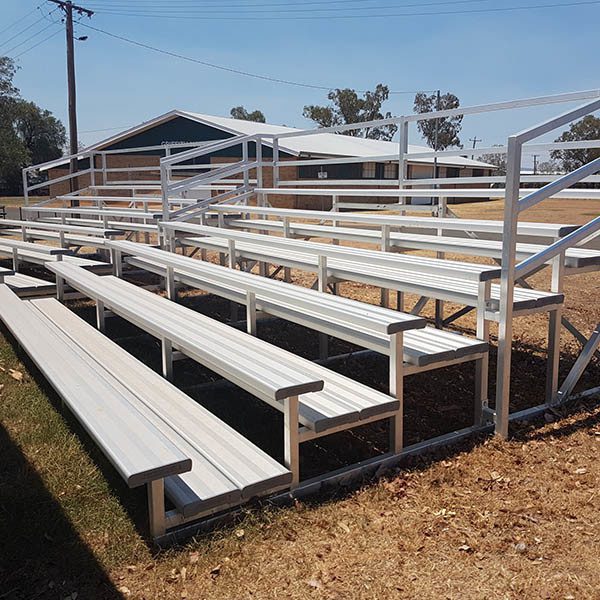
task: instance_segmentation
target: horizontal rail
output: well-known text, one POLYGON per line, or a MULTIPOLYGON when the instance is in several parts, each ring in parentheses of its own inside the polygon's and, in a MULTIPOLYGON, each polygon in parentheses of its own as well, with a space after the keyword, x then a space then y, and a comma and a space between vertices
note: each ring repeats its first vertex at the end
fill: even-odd
POLYGON ((515 280, 527 276, 538 268, 563 252, 577 245, 586 243, 595 237, 600 234, 600 215, 580 228, 550 245, 547 248, 516 265, 515 270, 515 280))
POLYGON ((186 179, 168 184, 167 188, 169 192, 184 191, 201 182, 205 185, 213 183, 223 178, 240 173, 244 173, 256 168, 259 163, 255 161, 250 162, 236 162, 227 167, 222 167, 213 171, 208 174, 203 173, 186 179))
POLYGON ((44 188, 62 182, 67 181, 76 177, 80 177, 91 173, 92 169, 88 169, 76 172, 61 176, 57 178, 36 184, 27 186, 27 191, 33 191, 37 189, 44 188))
MULTIPOLYGON (((594 174, 600 171, 600 157, 591 162, 531 193, 518 201, 518 211, 521 212, 529 208, 550 197, 555 197, 560 194, 573 194, 575 190, 567 188, 579 182, 586 177, 594 174)), ((582 190, 578 189, 576 193, 583 192, 590 192, 594 190, 582 190)))
POLYGON ((398 124, 402 122, 414 122, 454 116, 476 114, 506 110, 569 102, 600 97, 600 90, 588 90, 586 91, 546 96, 466 107, 413 115, 368 121, 347 125, 336 126, 318 129, 304 130, 276 135, 272 137, 279 140, 294 137, 313 135, 321 133, 337 133, 365 128, 379 127, 387 125, 398 124))
POLYGON ((195 148, 172 156, 161 159, 161 165, 169 167, 173 164, 203 155, 208 152, 212 153, 245 143, 245 142, 254 141, 257 139, 257 135, 248 135, 246 136, 235 136, 224 140, 211 143, 199 148, 195 148))

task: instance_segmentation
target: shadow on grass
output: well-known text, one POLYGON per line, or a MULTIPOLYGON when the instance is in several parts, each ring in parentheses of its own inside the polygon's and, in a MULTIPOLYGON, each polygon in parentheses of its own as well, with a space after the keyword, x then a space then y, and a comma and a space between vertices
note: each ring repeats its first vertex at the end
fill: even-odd
POLYGON ((0 472, 0 575, 0 598, 14 600, 64 598, 76 593, 78 598, 121 598, 90 549, 77 533, 58 502, 46 488, 43 481, 4 428, 0 425, 0 453, 2 464, 0 472))

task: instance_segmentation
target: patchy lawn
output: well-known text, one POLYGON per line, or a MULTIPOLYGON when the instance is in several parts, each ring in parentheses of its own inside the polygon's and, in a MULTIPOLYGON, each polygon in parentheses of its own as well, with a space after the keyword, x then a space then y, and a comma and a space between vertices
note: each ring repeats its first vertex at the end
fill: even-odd
MULTIPOLYGON (((32 366, 8 337, 0 339, 0 461, 0 598, 189 598, 200 599, 293 598, 340 599, 365 598, 515 598, 566 599, 597 598, 600 587, 600 494, 600 405, 596 399, 580 402, 535 423, 514 426, 508 443, 484 436, 415 460, 382 479, 286 508, 274 508, 266 503, 249 507, 236 522, 169 551, 157 552, 147 540, 145 497, 140 490, 129 491, 32 366)), ((407 434, 414 440, 434 433, 430 428, 459 426, 469 407, 456 397, 472 387, 469 368, 460 367, 447 374, 407 379, 407 434)), ((532 317, 517 321, 514 398, 517 406, 538 403, 543 389, 542 365, 546 323, 544 318, 532 317)), ((201 401, 276 453, 280 442, 267 439, 269 431, 278 430, 271 411, 224 393, 201 401), (249 413, 263 423, 261 432, 245 431, 249 413)), ((567 315, 583 327, 600 320, 598 274, 569 278, 567 315)), ((356 446, 369 453, 385 432, 374 431, 374 443, 342 436, 307 449, 306 463, 335 464, 339 455, 356 446)), ((265 327, 261 336, 310 356, 316 348, 293 328, 265 327)), ((340 366, 375 386, 384 386, 382 363, 340 366)), ((153 341, 137 337, 120 342, 130 351, 153 364, 159 358, 153 341)), ((229 315, 228 305, 191 294, 183 300, 221 318, 229 315)), ((496 203, 457 206, 462 216, 498 216, 496 203)), ((534 214, 537 220, 589 221, 570 204, 567 215, 552 211, 534 214)), ((186 386, 207 375, 186 363, 176 372, 178 385, 186 386)), ((351 295, 376 303, 379 293, 346 283, 351 295)), ((111 319, 108 334, 125 337, 138 333, 111 319)), ((563 348, 565 367, 572 361, 576 344, 565 334, 563 348)), ((584 381, 587 386, 600 383, 600 366, 596 359, 584 381)), ((92 314, 83 302, 75 307, 86 318, 92 314)), ((468 331, 473 326, 469 316, 457 324, 468 331)))

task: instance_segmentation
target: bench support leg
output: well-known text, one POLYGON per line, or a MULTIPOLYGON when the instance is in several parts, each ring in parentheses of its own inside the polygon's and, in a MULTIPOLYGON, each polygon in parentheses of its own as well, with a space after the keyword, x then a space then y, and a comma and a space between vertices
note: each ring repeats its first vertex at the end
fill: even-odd
MULTIPOLYGON (((483 424, 484 418, 484 414, 488 405, 489 365, 489 352, 483 357, 475 361, 475 375, 474 424, 479 425, 483 424)), ((489 343, 490 331, 490 324, 486 317, 485 311, 487 302, 491 293, 491 282, 483 282, 479 284, 479 295, 477 311, 477 338, 489 343)))
POLYGON ((164 338, 161 341, 162 374, 167 380, 172 381, 173 377, 173 357, 172 342, 164 338))
POLYGON ((164 491, 164 479, 159 479, 147 484, 148 498, 149 520, 150 532, 152 537, 156 538, 165 534, 166 530, 165 514, 164 491))
POLYGON ((56 276, 56 286, 57 298, 60 302, 64 301, 64 293, 65 283, 64 279, 58 276, 56 276))
POLYGON ((400 312, 404 312, 404 293, 400 291, 397 291, 397 301, 396 310, 400 312))
POLYGON ((395 397, 399 402, 399 407, 395 416, 390 418, 390 449, 394 454, 398 454, 402 451, 403 445, 403 368, 404 364, 403 353, 403 335, 401 331, 390 336, 389 380, 389 395, 395 397))
POLYGON ((104 333, 106 328, 105 325, 105 310, 104 303, 98 299, 96 302, 96 319, 97 329, 103 333, 104 333))
POLYGON ((165 276, 165 287, 168 299, 173 301, 177 301, 177 289, 174 276, 174 272, 173 267, 167 265, 165 276))
POLYGON ((257 333, 257 326, 256 303, 256 297, 254 292, 248 291, 246 295, 246 311, 247 333, 256 337, 257 333))
POLYGON ((299 433, 299 421, 298 417, 299 409, 299 403, 298 396, 292 396, 284 400, 284 464, 292 473, 292 482, 291 487, 294 488, 298 486, 300 480, 299 433))

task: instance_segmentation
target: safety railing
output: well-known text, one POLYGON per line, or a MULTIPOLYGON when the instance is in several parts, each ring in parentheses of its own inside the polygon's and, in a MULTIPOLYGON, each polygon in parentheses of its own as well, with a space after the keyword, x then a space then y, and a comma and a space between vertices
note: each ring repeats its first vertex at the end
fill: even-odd
POLYGON ((180 220, 185 220, 198 216, 207 209, 210 204, 229 201, 248 199, 252 194, 251 183, 262 186, 262 154, 263 136, 257 135, 248 135, 234 137, 206 144, 202 146, 174 156, 164 158, 160 161, 163 210, 163 219, 168 221, 171 217, 180 220), (241 145, 241 160, 217 166, 209 171, 185 178, 174 180, 173 171, 180 167, 182 163, 205 156, 213 158, 216 154, 241 145), (186 207, 173 213, 169 213, 169 199, 172 194, 183 194, 200 186, 207 186, 220 183, 226 179, 240 182, 236 188, 198 202, 196 206, 186 207), (254 143, 255 153, 254 161, 250 159, 250 145, 254 143), (256 173, 256 180, 251 182, 250 173, 253 169, 256 173))

